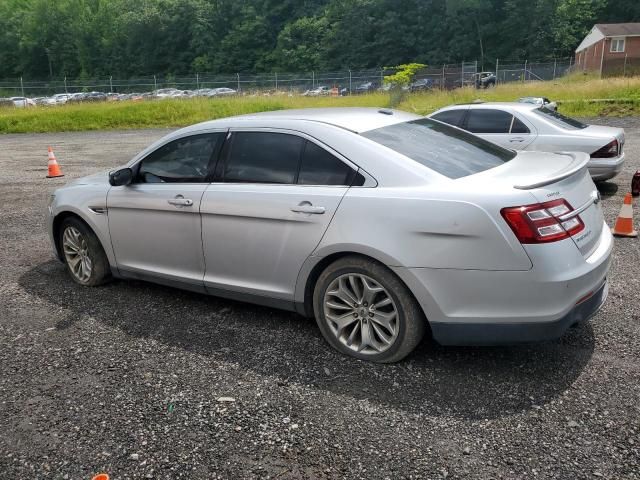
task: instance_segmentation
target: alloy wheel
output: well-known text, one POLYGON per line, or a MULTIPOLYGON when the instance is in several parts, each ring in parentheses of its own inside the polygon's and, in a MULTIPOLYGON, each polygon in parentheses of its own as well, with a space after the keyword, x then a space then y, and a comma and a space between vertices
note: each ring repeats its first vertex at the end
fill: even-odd
POLYGON ((92 262, 89 255, 88 246, 86 239, 79 230, 72 226, 65 227, 62 239, 64 256, 71 272, 80 283, 87 283, 91 277, 92 269, 92 262))
POLYGON ((379 354, 391 348, 397 338, 399 329, 398 313, 394 300, 385 288, 369 276, 361 274, 349 273, 340 276, 333 280, 326 290, 323 304, 324 314, 331 331, 341 343, 351 350, 364 354, 379 354))

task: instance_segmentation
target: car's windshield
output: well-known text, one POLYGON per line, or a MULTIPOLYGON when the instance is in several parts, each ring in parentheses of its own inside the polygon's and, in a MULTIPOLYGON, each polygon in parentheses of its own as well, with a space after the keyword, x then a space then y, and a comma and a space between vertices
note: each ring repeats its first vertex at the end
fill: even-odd
POLYGON ((481 172, 503 164, 515 157, 516 153, 489 142, 464 131, 430 119, 425 118, 408 122, 396 124, 365 132, 363 136, 402 154, 423 165, 441 174, 453 179, 459 178, 481 172))
POLYGON ((537 114, 545 118, 552 123, 562 128, 567 129, 583 129, 589 126, 572 118, 563 115, 555 111, 548 109, 543 106, 532 111, 537 114))

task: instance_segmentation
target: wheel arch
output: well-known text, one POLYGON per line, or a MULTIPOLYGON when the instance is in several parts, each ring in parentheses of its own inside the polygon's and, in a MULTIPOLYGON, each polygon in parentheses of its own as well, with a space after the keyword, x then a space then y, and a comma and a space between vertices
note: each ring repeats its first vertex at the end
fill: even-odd
POLYGON ((110 243, 106 243, 104 238, 102 238, 102 233, 96 225, 89 221, 80 214, 72 210, 62 210, 54 216, 51 229, 56 253, 57 257, 62 261, 64 261, 62 250, 60 243, 60 229, 64 221, 69 218, 76 218, 84 224, 94 233, 108 260, 112 267, 114 265, 112 261, 113 256, 110 243))
POLYGON ((419 298, 404 277, 404 275, 400 275, 397 268, 392 268, 383 258, 387 259, 386 255, 382 254, 378 256, 371 252, 366 253, 353 249, 346 249, 344 250, 336 251, 319 258, 315 256, 315 261, 310 265, 305 264, 301 272, 301 276, 296 294, 298 308, 298 312, 310 318, 314 318, 313 303, 313 293, 318 279, 321 274, 329 265, 342 258, 349 256, 355 256, 367 259, 382 265, 391 271, 407 289, 416 301, 420 307, 424 316, 427 331, 430 332, 429 319, 429 313, 425 307, 424 298, 419 298))

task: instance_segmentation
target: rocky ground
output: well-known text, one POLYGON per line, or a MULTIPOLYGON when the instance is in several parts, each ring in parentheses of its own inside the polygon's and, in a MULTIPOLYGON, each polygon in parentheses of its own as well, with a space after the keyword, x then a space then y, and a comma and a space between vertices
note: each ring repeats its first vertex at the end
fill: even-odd
MULTIPOLYGON (((640 479, 640 240, 616 239, 608 302, 590 323, 571 329, 561 340, 538 345, 496 348, 445 348, 426 342, 406 360, 396 365, 373 365, 341 356, 326 345, 313 321, 291 313, 185 292, 138 281, 117 281, 97 289, 76 286, 52 257, 43 222, 49 193, 70 179, 119 165, 166 131, 150 131, 16 135, 0 136, 0 472, 1 479, 89 479, 98 472, 108 472, 114 480, 134 478, 267 478, 476 479, 587 478, 640 479), (66 177, 46 180, 46 146, 53 145, 66 177)), ((612 225, 634 172, 640 167, 640 122, 636 119, 598 120, 627 128, 625 173, 601 187, 607 221, 612 225)))

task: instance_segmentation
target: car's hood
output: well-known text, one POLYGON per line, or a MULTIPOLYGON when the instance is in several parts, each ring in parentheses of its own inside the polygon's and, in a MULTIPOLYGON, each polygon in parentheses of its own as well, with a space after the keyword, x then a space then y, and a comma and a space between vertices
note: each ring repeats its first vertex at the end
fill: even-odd
POLYGON ((87 185, 94 184, 103 184, 108 183, 109 179, 109 171, 104 171, 76 179, 73 180, 67 183, 65 186, 87 185))

